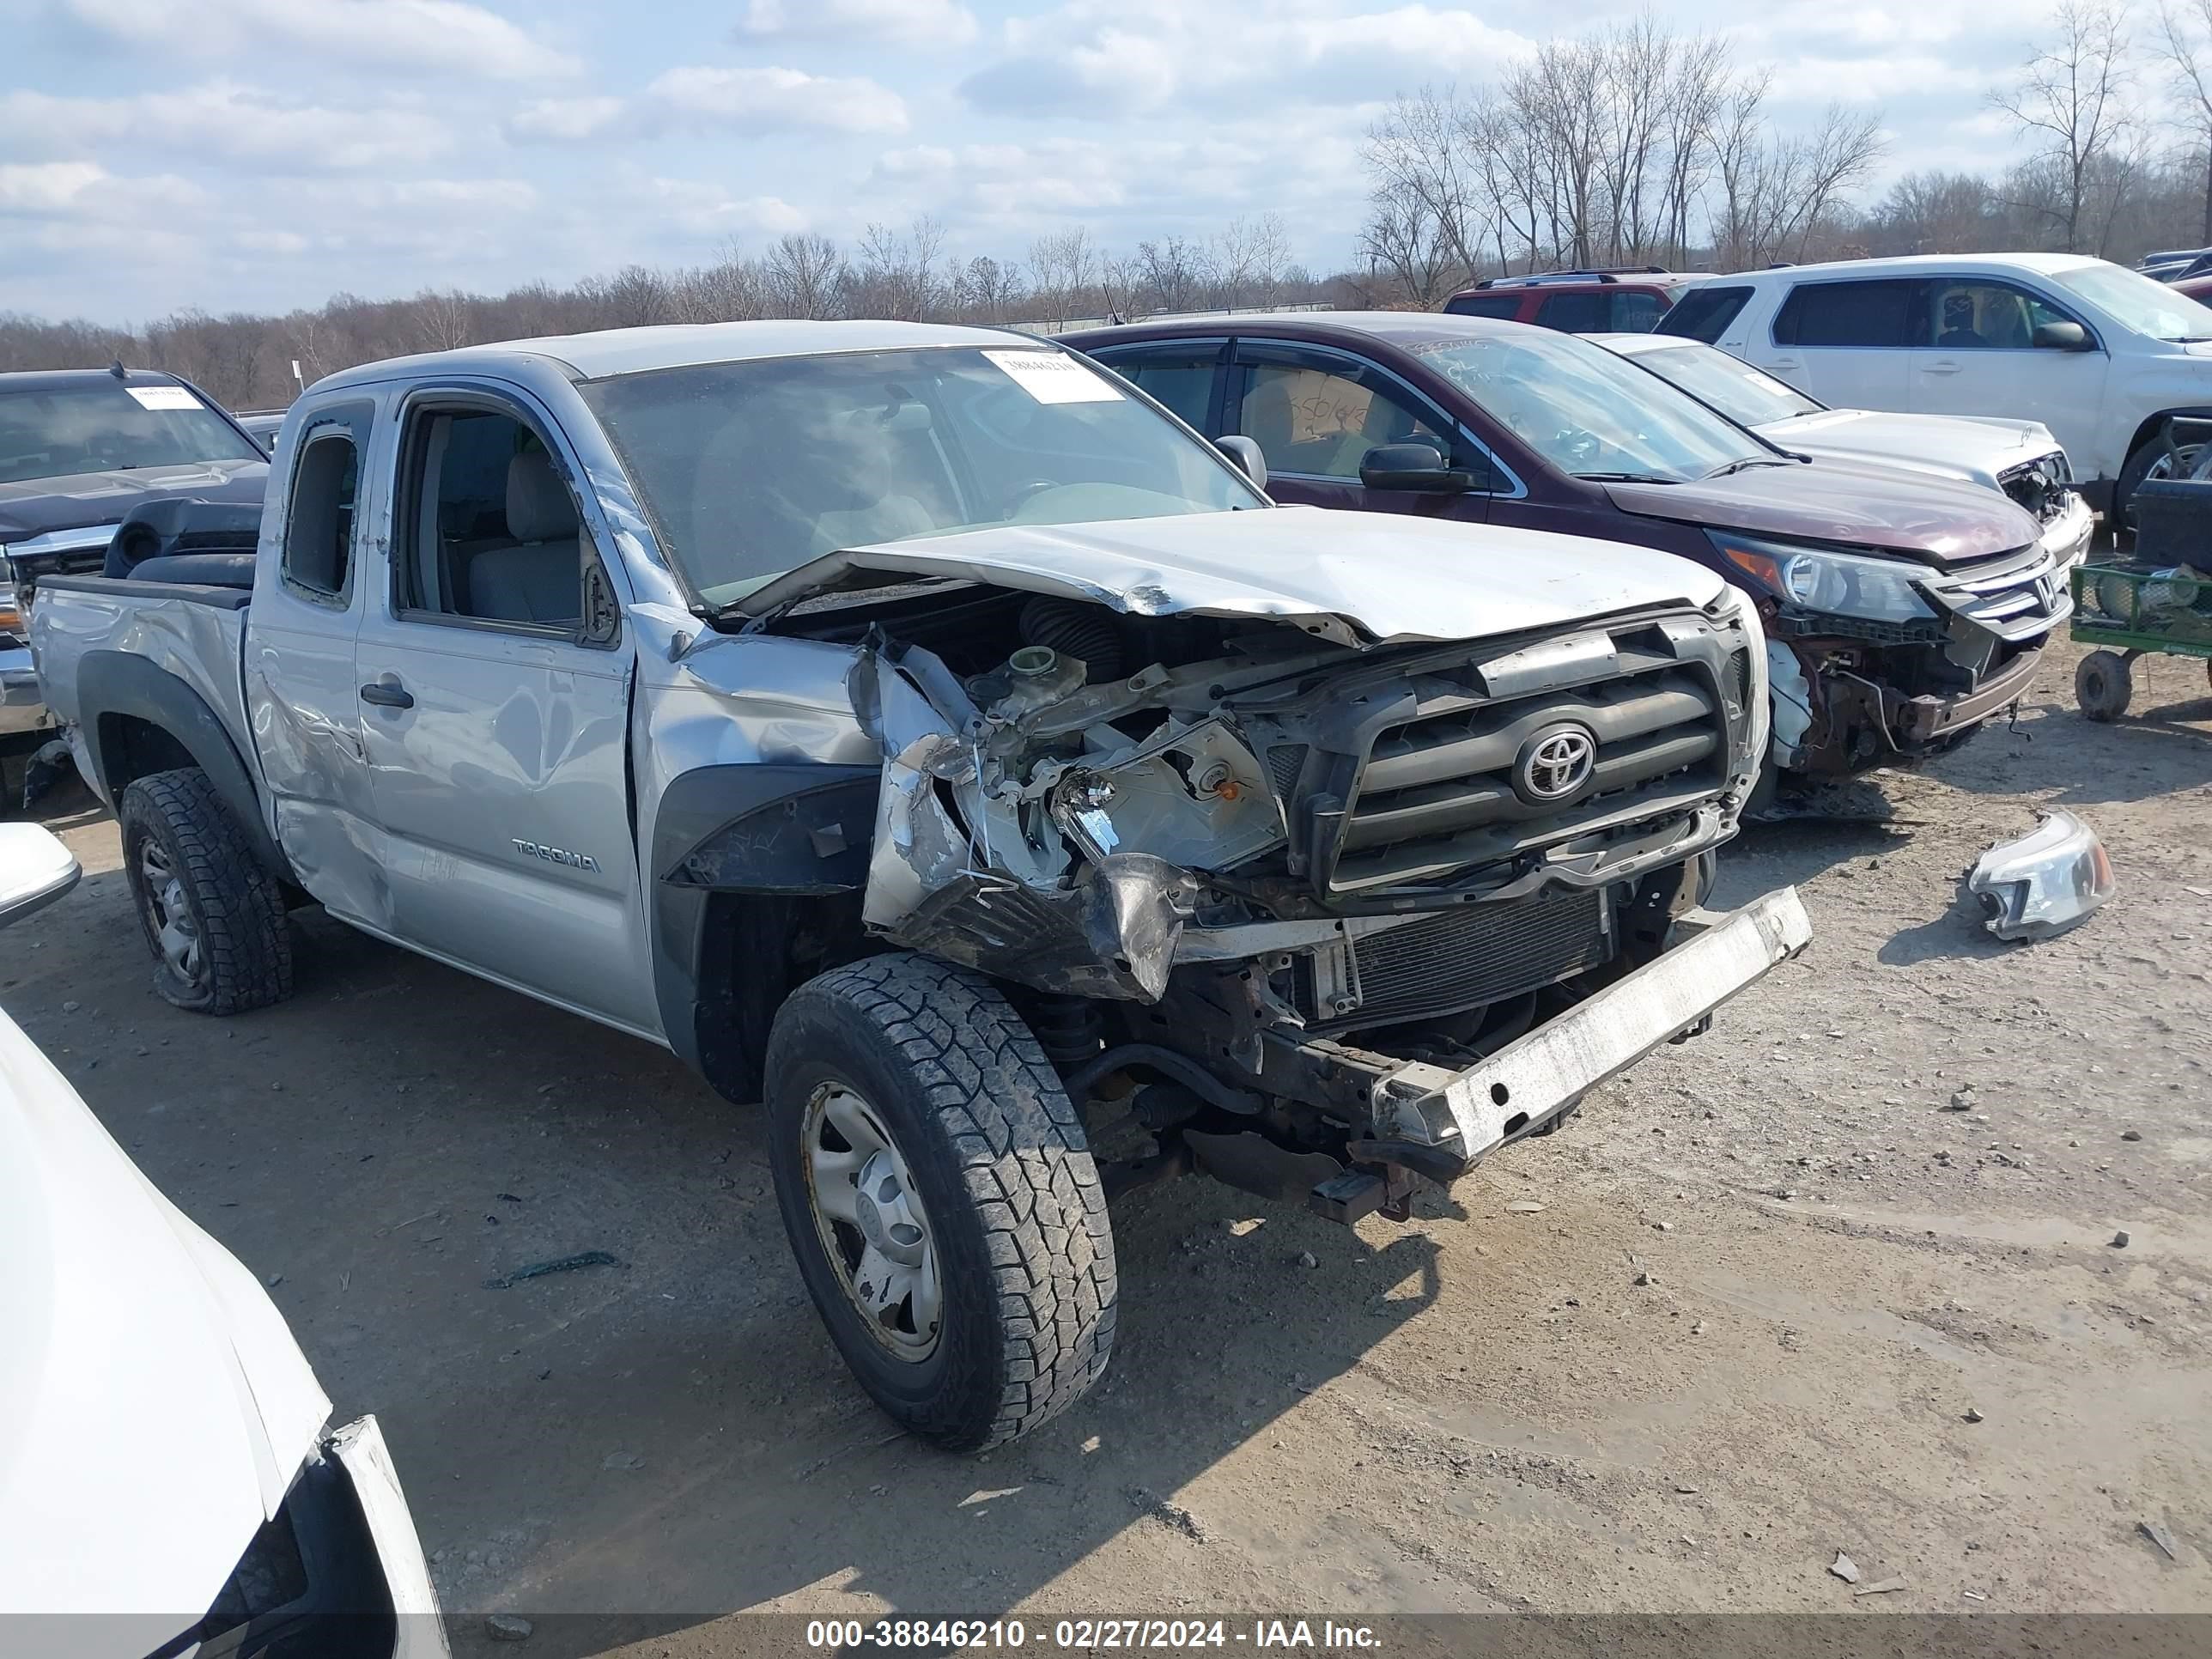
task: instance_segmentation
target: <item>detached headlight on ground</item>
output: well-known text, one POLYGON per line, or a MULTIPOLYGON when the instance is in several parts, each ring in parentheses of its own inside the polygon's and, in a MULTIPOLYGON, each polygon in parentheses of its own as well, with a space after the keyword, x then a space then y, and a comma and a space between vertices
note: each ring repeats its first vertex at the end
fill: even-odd
POLYGON ((1802 610, 1875 622, 1903 623, 1933 618, 1936 613, 1912 585, 1920 568, 1899 562, 1712 532, 1709 536, 1725 557, 1782 599, 1802 610))

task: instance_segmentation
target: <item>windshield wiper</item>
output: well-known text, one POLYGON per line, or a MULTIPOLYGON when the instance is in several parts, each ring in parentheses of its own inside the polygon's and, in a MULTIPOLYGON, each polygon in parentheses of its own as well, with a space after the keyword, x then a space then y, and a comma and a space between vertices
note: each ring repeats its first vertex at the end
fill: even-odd
POLYGON ((1571 474, 1575 478, 1594 482, 1618 482, 1675 485, 1684 481, 1679 478, 1641 472, 1626 471, 1583 471, 1571 474))
POLYGON ((1724 465, 1703 476, 1707 479, 1728 477, 1754 467, 1790 465, 1789 461, 1778 457, 1747 457, 1724 465))

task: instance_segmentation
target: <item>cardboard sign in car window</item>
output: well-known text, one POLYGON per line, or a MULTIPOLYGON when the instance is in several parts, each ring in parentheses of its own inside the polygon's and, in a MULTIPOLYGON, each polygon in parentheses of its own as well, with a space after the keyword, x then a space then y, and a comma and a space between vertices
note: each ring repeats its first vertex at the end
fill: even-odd
POLYGON ((143 407, 150 410, 198 410, 204 406, 188 390, 181 386, 127 386, 124 389, 143 407))
POLYGON ((1069 355, 1054 352, 1012 349, 983 351, 984 355, 1041 404, 1058 404, 1116 401, 1122 396, 1116 388, 1069 355))

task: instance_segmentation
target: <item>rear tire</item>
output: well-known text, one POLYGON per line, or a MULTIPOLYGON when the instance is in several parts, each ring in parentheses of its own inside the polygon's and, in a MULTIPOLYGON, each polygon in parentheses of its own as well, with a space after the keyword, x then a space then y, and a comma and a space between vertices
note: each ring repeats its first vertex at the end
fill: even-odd
POLYGON ((2177 445, 2177 461, 2169 464, 2163 428, 2136 447, 2126 459, 2115 483, 2109 519, 2116 531, 2122 526, 2132 532, 2135 527, 2132 498, 2139 486, 2152 476, 2185 476, 2197 460, 2202 446, 2195 444, 2177 445))
POLYGON ((232 1016, 282 1001, 293 992, 294 971, 289 925, 278 880, 264 866, 204 771, 191 767, 149 775, 127 786, 118 805, 126 872, 143 935, 155 959, 155 988, 162 999, 187 1012, 232 1016))
POLYGON ((2127 659, 2112 651, 2100 649, 2083 658, 2077 665, 2075 684, 2076 702, 2082 714, 2092 721, 2105 723, 2118 720, 2125 714, 2132 696, 2131 669, 2127 659))
POLYGON ((1028 1432, 1076 1401, 1107 1369, 1115 1329, 1117 1275, 1104 1194, 1077 1111, 1034 1037, 1002 994, 983 975, 930 958, 896 952, 867 957, 811 979, 785 1002, 774 1024, 765 1064, 771 1165, 785 1226, 805 1284, 836 1346, 866 1392, 895 1422, 949 1450, 978 1450, 1028 1432))

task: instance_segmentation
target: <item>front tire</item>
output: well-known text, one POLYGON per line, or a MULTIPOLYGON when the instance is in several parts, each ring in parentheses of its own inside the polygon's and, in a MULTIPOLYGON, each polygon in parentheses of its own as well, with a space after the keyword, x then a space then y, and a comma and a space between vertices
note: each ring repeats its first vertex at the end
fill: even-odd
POLYGON ((949 1450, 979 1450, 1026 1433, 1075 1401, 1106 1370, 1115 1322, 1116 1264, 1104 1196, 1077 1111, 1036 1040, 1001 993, 980 974, 929 958, 894 952, 866 958, 819 975, 793 993, 776 1015, 765 1060, 771 1165, 786 1230, 810 1294, 839 1351, 866 1390, 896 1423, 949 1450))
POLYGON ((118 805, 125 869, 143 935, 155 959, 155 988, 166 1001, 191 1012, 229 1017, 289 999, 295 980, 289 927, 280 884, 261 862, 204 771, 189 767, 149 775, 127 786, 118 805))

